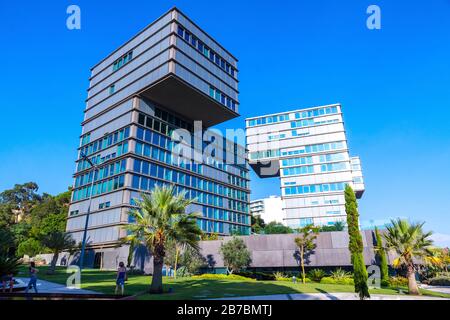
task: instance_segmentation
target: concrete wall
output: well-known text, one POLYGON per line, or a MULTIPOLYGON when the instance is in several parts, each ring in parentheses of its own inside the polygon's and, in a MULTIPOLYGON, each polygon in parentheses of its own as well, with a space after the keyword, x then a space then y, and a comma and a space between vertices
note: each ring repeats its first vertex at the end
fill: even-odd
MULTIPOLYGON (((250 267, 259 268, 287 268, 299 266, 299 262, 296 256, 297 249, 294 240, 297 234, 281 234, 277 235, 257 235, 242 237, 251 253, 252 263, 250 267)), ((350 253, 348 249, 348 234, 346 230, 341 232, 328 232, 320 233, 316 241, 317 246, 313 253, 309 256, 306 262, 306 266, 313 267, 340 267, 351 266, 350 257, 350 253)), ((219 251, 221 244, 230 240, 232 237, 226 237, 222 240, 212 241, 202 241, 200 244, 202 255, 209 261, 213 261, 209 267, 220 268, 224 267, 223 259, 219 251)), ((365 264, 369 265, 375 263, 375 257, 373 247, 373 238, 372 231, 362 231, 365 264)))
MULTIPOLYGON (((296 234, 280 234, 276 235, 255 235, 238 237, 243 239, 251 253, 252 261, 250 268, 296 268, 300 265, 297 256, 297 250, 294 240, 297 236, 296 234)), ((319 234, 316 240, 317 247, 305 260, 306 267, 351 267, 350 254, 348 247, 348 234, 346 230, 339 232, 324 232, 319 234)), ((87 252, 86 266, 93 267, 95 252, 104 252, 102 269, 116 269, 120 261, 127 262, 129 246, 125 246, 118 248, 99 249, 87 252)), ((221 244, 232 239, 232 237, 225 237, 220 240, 200 242, 201 254, 207 259, 209 272, 213 269, 220 270, 225 268, 222 257, 219 251, 221 244)), ((153 272, 153 262, 150 255, 145 247, 140 247, 135 250, 132 265, 148 274, 153 272)), ((366 265, 375 264, 374 241, 373 231, 366 230, 361 232, 363 238, 364 252, 364 258, 366 265)), ((68 257, 68 253, 62 253, 59 258, 57 265, 61 265, 61 260, 68 257)), ((40 255, 50 264, 52 255, 40 255)), ((389 252, 388 259, 389 265, 395 257, 393 254, 389 252)), ((78 255, 68 261, 72 263, 78 263, 78 255)))

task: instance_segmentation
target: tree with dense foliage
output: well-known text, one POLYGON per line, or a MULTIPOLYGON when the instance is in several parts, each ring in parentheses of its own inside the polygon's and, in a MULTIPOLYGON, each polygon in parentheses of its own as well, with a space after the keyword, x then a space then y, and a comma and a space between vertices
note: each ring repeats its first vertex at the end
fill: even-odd
POLYGON ((294 239, 295 242, 299 250, 299 258, 301 267, 302 277, 302 281, 304 285, 306 282, 305 265, 304 267, 305 261, 305 256, 312 252, 316 246, 315 241, 317 237, 319 228, 312 225, 309 225, 299 229, 299 236, 294 239))
POLYGON ((43 251, 43 247, 40 241, 37 240, 33 238, 29 238, 24 241, 19 243, 19 245, 17 249, 17 254, 15 254, 19 257, 24 257, 22 256, 26 255, 30 257, 34 257, 35 256, 43 251))
POLYGON ((186 247, 183 253, 180 258, 180 261, 181 265, 185 267, 190 274, 196 274, 200 268, 206 267, 207 263, 205 258, 203 257, 199 251, 194 250, 190 247, 186 247))
POLYGON ((0 193, 0 227, 5 227, 13 234, 14 242, 12 249, 19 257, 25 252, 31 255, 42 250, 48 250, 41 244, 37 244, 47 235, 54 232, 65 232, 67 215, 71 197, 71 189, 56 196, 52 196, 48 194, 37 195, 38 186, 35 182, 21 184, 16 184, 13 189, 7 190, 0 193))
POLYGON ((38 189, 38 185, 34 182, 29 182, 27 183, 14 185, 13 189, 9 189, 4 191, 0 193, 0 203, 12 205, 15 211, 16 218, 22 214, 25 216, 30 213, 31 209, 35 204, 41 200, 41 196, 37 193, 38 189))
POLYGON ((368 275, 363 255, 363 242, 359 227, 359 218, 358 207, 355 194, 352 188, 348 184, 345 189, 345 208, 347 216, 347 222, 349 238, 349 250, 351 254, 351 261, 353 268, 355 291, 359 296, 361 300, 370 297, 367 281, 368 279, 368 275))
POLYGON ((414 261, 416 259, 421 259, 424 261, 433 254, 431 249, 433 242, 430 238, 433 232, 424 232, 423 227, 424 223, 410 223, 406 220, 400 219, 390 221, 392 224, 387 226, 387 231, 384 235, 385 245, 388 250, 391 250, 397 254, 397 258, 393 262, 393 266, 396 268, 405 267, 407 273, 409 294, 418 295, 419 292, 415 276, 416 269, 414 261))
POLYGON ((125 226, 130 234, 126 238, 127 241, 138 241, 146 246, 150 252, 153 258, 153 275, 150 290, 151 293, 163 293, 162 280, 162 269, 164 264, 164 260, 167 241, 175 241, 195 250, 199 250, 198 242, 202 232, 197 225, 196 220, 196 214, 186 214, 186 207, 193 203, 194 199, 186 199, 186 193, 182 192, 175 195, 173 186, 156 186, 152 191, 150 195, 142 194, 142 201, 137 201, 139 209, 134 209, 130 213, 135 219, 135 223, 125 226))
POLYGON ((54 274, 55 272, 56 264, 60 253, 65 250, 68 250, 76 246, 76 242, 75 241, 70 234, 60 231, 56 231, 46 235, 42 239, 42 244, 46 247, 50 249, 53 254, 53 257, 49 268, 47 272, 49 274, 54 274))
POLYGON ((0 226, 0 254, 9 254, 11 249, 14 245, 14 237, 12 233, 8 228, 0 226))
POLYGON ((233 274, 233 272, 239 272, 240 270, 249 266, 251 262, 251 254, 247 247, 242 239, 237 237, 233 237, 233 238, 225 243, 222 243, 219 251, 222 254, 223 260, 229 274, 233 274))
POLYGON ((283 224, 274 221, 269 223, 263 228, 263 234, 290 234, 295 232, 289 227, 283 225, 283 224))
POLYGON ((442 261, 443 269, 447 274, 448 272, 448 267, 450 264, 450 250, 447 246, 447 248, 442 248, 441 251, 441 257, 442 261))
POLYGON ((11 204, 7 203, 1 203, 0 201, 0 227, 5 227, 9 228, 15 224, 15 218, 14 211, 15 206, 11 204))
POLYGON ((381 280, 381 284, 386 287, 389 283, 389 276, 388 267, 387 254, 385 249, 384 248, 381 235, 378 229, 375 226, 375 233, 376 241, 375 252, 379 262, 380 266, 381 280))
POLYGON ((322 226, 319 228, 319 232, 328 232, 339 231, 343 231, 345 227, 345 224, 342 222, 341 221, 337 221, 332 225, 330 226, 326 225, 322 226))
POLYGON ((14 244, 13 235, 9 231, 9 230, 4 227, 0 227, 0 277, 11 274, 16 274, 20 265, 19 259, 10 254, 11 248, 14 244))
POLYGON ((259 233, 264 229, 266 225, 264 219, 259 215, 252 215, 251 218, 251 227, 252 233, 259 233))

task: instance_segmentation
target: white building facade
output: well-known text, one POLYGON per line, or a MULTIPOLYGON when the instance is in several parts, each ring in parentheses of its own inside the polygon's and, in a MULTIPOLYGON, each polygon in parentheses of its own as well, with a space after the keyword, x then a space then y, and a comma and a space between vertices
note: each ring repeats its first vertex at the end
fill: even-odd
POLYGON ((267 198, 260 199, 254 200, 250 202, 250 213, 254 216, 259 215, 263 219, 265 223, 269 223, 274 221, 276 222, 285 224, 286 222, 284 218, 283 205, 281 197, 272 195, 267 198))
POLYGON ((251 118, 246 119, 246 126, 247 146, 250 164, 258 175, 262 178, 279 176, 283 205, 285 224, 295 228, 312 224, 320 226, 325 225, 332 225, 339 221, 346 222, 344 191, 347 184, 353 188, 358 199, 362 196, 365 187, 359 157, 350 157, 340 104, 329 105, 251 118))

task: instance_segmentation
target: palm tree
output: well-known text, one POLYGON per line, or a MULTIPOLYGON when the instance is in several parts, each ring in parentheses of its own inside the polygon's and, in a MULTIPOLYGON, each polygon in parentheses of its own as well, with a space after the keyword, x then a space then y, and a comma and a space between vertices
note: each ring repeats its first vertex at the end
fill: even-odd
POLYGON ((77 244, 70 234, 64 232, 56 231, 44 236, 42 240, 42 244, 51 250, 53 254, 53 256, 50 267, 47 272, 47 274, 54 274, 55 272, 56 265, 59 255, 59 253, 65 250, 71 250, 77 244))
POLYGON ((136 222, 125 227, 130 234, 124 239, 135 244, 137 241, 147 247, 153 257, 153 275, 150 290, 151 293, 162 293, 162 270, 164 263, 164 259, 167 241, 171 241, 198 251, 198 242, 202 232, 198 227, 196 223, 196 214, 186 214, 186 207, 192 203, 195 199, 186 199, 186 191, 174 195, 174 186, 164 186, 162 187, 156 186, 149 196, 142 193, 142 201, 138 202, 139 210, 131 210, 130 214, 135 218, 136 222))
POLYGON ((8 256, 5 254, 1 254, 0 252, 0 275, 18 274, 17 273, 21 264, 20 258, 12 256, 8 256))
POLYGON ((399 219, 397 220, 392 220, 390 226, 386 226, 388 232, 384 234, 386 248, 395 252, 398 256, 393 262, 394 268, 405 267, 407 271, 408 285, 409 294, 418 295, 419 292, 415 277, 415 268, 414 259, 421 259, 425 261, 432 255, 431 248, 433 242, 430 238, 433 232, 424 232, 423 227, 424 223, 410 223, 406 220, 399 219))

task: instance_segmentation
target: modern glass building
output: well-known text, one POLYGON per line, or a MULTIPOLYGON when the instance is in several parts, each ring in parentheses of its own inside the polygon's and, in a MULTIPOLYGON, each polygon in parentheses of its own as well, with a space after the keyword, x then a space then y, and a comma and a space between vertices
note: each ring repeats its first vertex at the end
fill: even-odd
POLYGON ((92 68, 74 178, 74 187, 66 231, 71 233, 77 242, 81 241, 90 198, 92 194, 91 214, 88 230, 88 243, 97 253, 106 255, 101 257, 102 261, 115 261, 128 253, 119 253, 113 249, 125 234, 122 226, 134 222, 129 219, 128 211, 134 207, 142 192, 150 192, 155 185, 174 184, 178 192, 187 190, 187 197, 196 199, 196 203, 189 208, 189 212, 200 212, 202 217, 197 220, 199 226, 206 232, 229 234, 233 231, 250 235, 248 164, 244 146, 224 138, 217 152, 235 161, 220 162, 214 157, 202 157, 200 161, 193 159, 181 162, 172 152, 178 143, 172 139, 174 130, 181 129, 193 134, 191 144, 200 139, 200 152, 209 146, 210 142, 201 141, 207 134, 209 127, 239 116, 237 59, 181 12, 177 8, 173 8, 121 46, 92 68), (83 157, 83 153, 98 167, 96 171, 83 157), (202 121, 200 127, 196 121, 202 121))
POLYGON ((344 191, 346 184, 352 186, 355 191, 357 198, 361 198, 364 191, 364 184, 359 157, 350 157, 340 104, 335 104, 251 118, 246 119, 247 147, 249 151, 249 163, 260 177, 280 177, 281 196, 283 201, 283 218, 289 227, 301 227, 309 224, 320 225, 332 225, 338 221, 346 222, 344 191))

